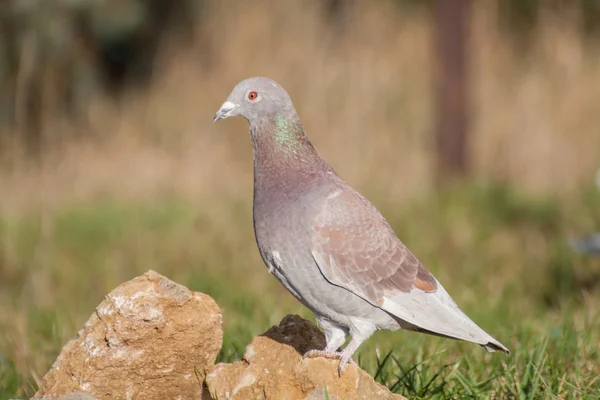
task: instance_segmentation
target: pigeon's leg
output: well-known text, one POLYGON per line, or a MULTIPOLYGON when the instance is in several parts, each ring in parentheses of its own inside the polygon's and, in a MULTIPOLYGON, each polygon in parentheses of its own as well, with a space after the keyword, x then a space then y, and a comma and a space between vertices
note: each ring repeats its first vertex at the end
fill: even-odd
POLYGON ((370 337, 375 332, 376 328, 373 324, 362 319, 351 319, 351 328, 345 328, 326 320, 317 318, 318 322, 322 326, 326 336, 327 344, 325 350, 312 350, 306 353, 303 357, 322 357, 335 359, 339 359, 338 374, 341 376, 342 369, 349 363, 357 365, 352 356, 362 343, 370 337), (345 348, 341 351, 336 351, 339 346, 343 343, 348 332, 353 337, 345 348))
POLYGON ((349 363, 354 365, 358 365, 352 358, 353 353, 357 350, 364 340, 365 339, 358 339, 353 336, 351 340, 348 344, 340 353, 340 358, 339 356, 340 362, 338 368, 338 375, 342 376, 341 375, 342 371, 348 362, 349 363))
POLYGON ((317 320, 319 324, 323 329, 326 339, 326 344, 325 351, 332 352, 336 352, 342 344, 343 345, 349 332, 347 328, 344 328, 327 320, 322 318, 318 318, 317 320))
MULTIPOLYGON (((317 317, 317 321, 324 331, 326 339, 326 346, 324 350, 311 350, 305 353, 303 357, 308 358, 321 357, 333 359, 341 359, 342 352, 338 352, 339 347, 344 343, 348 334, 348 329, 333 323, 326 319, 317 317)), ((352 361, 352 363, 357 364, 352 361)))
POLYGON ((346 347, 342 350, 338 369, 338 373, 341 377, 342 370, 349 361, 353 363, 352 356, 362 343, 366 340, 375 332, 376 328, 373 324, 361 319, 351 319, 352 326, 350 328, 350 335, 353 337, 346 347))

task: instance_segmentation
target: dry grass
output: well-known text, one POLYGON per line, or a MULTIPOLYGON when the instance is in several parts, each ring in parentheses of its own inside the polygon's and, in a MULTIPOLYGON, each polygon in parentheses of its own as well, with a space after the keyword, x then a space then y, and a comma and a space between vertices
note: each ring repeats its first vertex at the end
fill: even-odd
MULTIPOLYGON (((158 62, 150 88, 127 95, 118 104, 99 99, 87 110, 87 123, 74 123, 57 116, 44 122, 43 135, 48 146, 42 168, 33 167, 20 158, 18 149, 4 142, 6 167, 0 173, 1 211, 5 211, 89 200, 100 195, 121 198, 143 198, 173 193, 191 199, 248 195, 251 182, 251 154, 242 120, 211 126, 211 116, 237 81, 252 75, 266 75, 282 83, 291 94, 310 135, 321 153, 353 184, 398 199, 423 195, 432 188, 432 83, 435 61, 431 51, 431 20, 426 13, 413 12, 405 16, 391 3, 379 2, 377 7, 362 1, 344 32, 328 30, 315 2, 246 2, 222 1, 197 31, 197 45, 182 47, 167 41, 158 62)), ((543 17, 531 51, 525 54, 514 49, 506 38, 498 33, 495 11, 480 4, 475 7, 471 32, 471 64, 472 141, 470 154, 474 179, 495 180, 540 193, 571 193, 589 181, 600 162, 600 102, 596 101, 600 88, 600 52, 596 46, 582 42, 575 19, 543 17)))

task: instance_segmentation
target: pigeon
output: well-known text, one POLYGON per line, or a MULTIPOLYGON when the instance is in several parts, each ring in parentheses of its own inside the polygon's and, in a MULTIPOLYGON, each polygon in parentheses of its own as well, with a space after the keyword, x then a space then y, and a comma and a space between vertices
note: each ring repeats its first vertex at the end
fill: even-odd
MULTIPOLYGON (((569 240, 569 244, 574 251, 580 254, 584 254, 596 256, 600 256, 600 232, 586 236, 588 237, 574 238, 569 240)), ((595 183, 596 187, 600 190, 600 169, 598 169, 595 178, 595 183)))
POLYGON ((587 237, 570 240, 570 244, 573 250, 578 253, 591 255, 598 256, 600 255, 600 233, 596 233, 587 237))
POLYGON ((441 284, 399 239, 381 213, 365 198, 352 188, 321 158, 309 140, 288 93, 278 84, 269 78, 255 77, 239 82, 213 117, 213 123, 236 115, 248 120, 254 159, 253 219, 255 236, 259 252, 268 269, 295 298, 313 312, 325 335, 326 347, 322 350, 310 350, 304 357, 323 357, 339 360, 338 370, 339 375, 349 362, 355 364, 351 356, 375 331, 403 329, 476 343, 491 352, 499 350, 508 354, 509 350, 477 325, 462 312, 441 284), (346 341, 349 334, 352 338, 343 349, 339 349, 346 341))

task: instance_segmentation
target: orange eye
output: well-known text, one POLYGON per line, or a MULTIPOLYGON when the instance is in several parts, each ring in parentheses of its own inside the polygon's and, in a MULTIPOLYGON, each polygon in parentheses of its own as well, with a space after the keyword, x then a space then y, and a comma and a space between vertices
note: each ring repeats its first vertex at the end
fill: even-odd
POLYGON ((258 96, 257 92, 253 91, 252 91, 250 92, 249 92, 247 97, 248 97, 249 100, 255 100, 258 96))

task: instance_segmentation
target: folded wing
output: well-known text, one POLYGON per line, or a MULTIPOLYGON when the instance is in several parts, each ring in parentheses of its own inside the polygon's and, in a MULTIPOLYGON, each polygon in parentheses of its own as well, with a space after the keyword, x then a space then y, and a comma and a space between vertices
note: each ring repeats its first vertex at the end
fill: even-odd
POLYGON ((397 237, 385 219, 373 205, 352 189, 344 188, 333 193, 326 199, 312 226, 311 239, 313 258, 326 279, 333 284, 343 287, 396 317, 413 325, 421 331, 477 343, 491 351, 500 350, 508 352, 506 348, 481 329, 462 312, 441 285, 426 268, 397 237))

